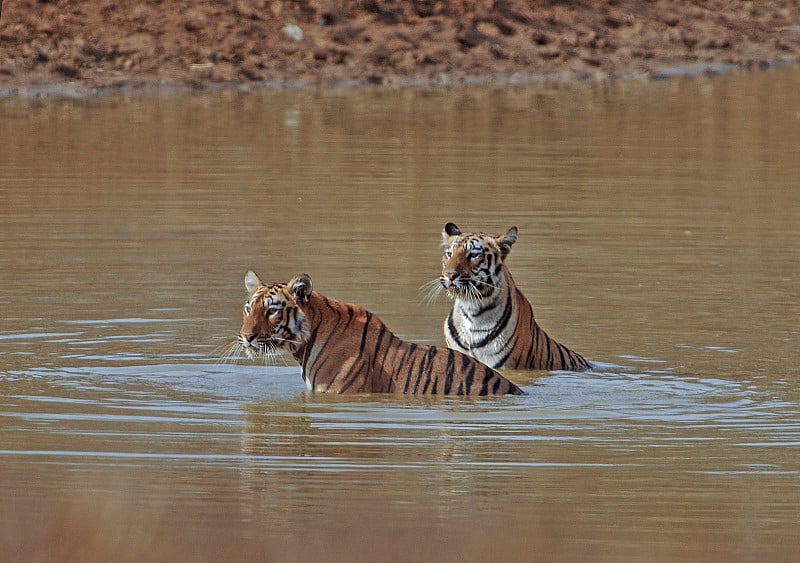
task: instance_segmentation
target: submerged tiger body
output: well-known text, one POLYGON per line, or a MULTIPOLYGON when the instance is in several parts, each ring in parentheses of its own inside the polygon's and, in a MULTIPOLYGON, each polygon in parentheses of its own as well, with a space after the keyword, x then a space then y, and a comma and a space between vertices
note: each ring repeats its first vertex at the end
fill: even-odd
POLYGON ((358 306, 337 301, 313 291, 311 278, 303 273, 287 283, 264 284, 254 272, 248 272, 244 282, 250 295, 245 305, 239 343, 250 356, 282 349, 288 350, 302 367, 302 376, 309 390, 338 393, 407 393, 468 395, 523 394, 522 390, 500 374, 471 357, 458 351, 404 341, 393 334, 377 316, 358 306))
POLYGON ((505 264, 505 260, 517 238, 517 228, 513 227, 503 235, 494 236, 484 233, 462 233, 454 223, 448 223, 442 232, 444 247, 443 267, 439 281, 453 300, 453 306, 444 323, 444 333, 449 347, 469 354, 493 368, 503 368, 549 370, 575 370, 589 368, 590 364, 580 355, 550 337, 535 320, 532 305, 518 288, 505 264))

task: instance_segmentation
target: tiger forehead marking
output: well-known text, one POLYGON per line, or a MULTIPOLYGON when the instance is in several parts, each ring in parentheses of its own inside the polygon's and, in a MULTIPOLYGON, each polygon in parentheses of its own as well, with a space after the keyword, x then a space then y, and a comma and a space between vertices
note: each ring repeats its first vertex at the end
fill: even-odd
POLYGON ((272 308, 282 306, 283 302, 282 297, 280 293, 281 287, 275 283, 268 286, 263 286, 255 290, 245 303, 244 308, 244 317, 246 318, 255 314, 264 314, 272 308))
MULTIPOLYGON (((471 237, 460 237, 450 243, 445 250, 444 255, 446 261, 455 256, 461 258, 474 259, 482 255, 487 248, 487 245, 484 239, 477 236, 471 237)), ((489 244, 489 250, 496 250, 496 248, 492 248, 489 244)))
POLYGON ((266 287, 262 290, 257 290, 248 300, 245 305, 245 311, 248 315, 255 305, 258 304, 265 309, 280 304, 280 297, 272 291, 274 289, 279 286, 272 285, 274 286, 266 287))

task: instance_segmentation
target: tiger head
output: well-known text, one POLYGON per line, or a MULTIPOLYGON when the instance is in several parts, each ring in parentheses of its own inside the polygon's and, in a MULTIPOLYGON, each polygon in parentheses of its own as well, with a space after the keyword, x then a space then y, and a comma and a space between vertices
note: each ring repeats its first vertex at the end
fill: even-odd
POLYGON ((305 274, 297 276, 287 283, 279 283, 265 284, 253 271, 248 271, 245 278, 245 285, 250 295, 244 306, 242 326, 238 336, 238 341, 248 357, 272 353, 279 349, 289 350, 296 357, 301 354, 304 346, 309 337, 309 331, 305 316, 300 307, 308 301, 312 288, 311 278, 305 274))
POLYGON ((453 223, 447 223, 442 232, 444 251, 441 274, 439 280, 451 298, 463 298, 474 301, 480 301, 492 295, 501 285, 504 262, 517 238, 517 227, 512 227, 503 235, 496 236, 484 233, 464 233, 453 223))

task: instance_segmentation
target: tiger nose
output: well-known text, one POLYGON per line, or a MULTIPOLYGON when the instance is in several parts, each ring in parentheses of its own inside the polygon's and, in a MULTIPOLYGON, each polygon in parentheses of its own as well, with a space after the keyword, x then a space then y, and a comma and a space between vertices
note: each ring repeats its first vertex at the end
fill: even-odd
POLYGON ((253 340, 255 340, 255 339, 257 335, 255 332, 249 332, 247 333, 243 333, 242 335, 244 339, 248 344, 252 344, 253 340))
POLYGON ((450 281, 452 281, 458 277, 458 272, 454 270, 444 270, 443 275, 450 281))

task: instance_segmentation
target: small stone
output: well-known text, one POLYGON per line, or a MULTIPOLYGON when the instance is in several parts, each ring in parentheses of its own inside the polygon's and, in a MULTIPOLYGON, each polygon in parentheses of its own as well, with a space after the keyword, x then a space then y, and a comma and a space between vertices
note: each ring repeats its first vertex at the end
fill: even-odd
POLYGON ((282 31, 287 38, 293 41, 297 42, 301 42, 304 38, 304 34, 301 28, 295 24, 288 23, 283 26, 282 31))

